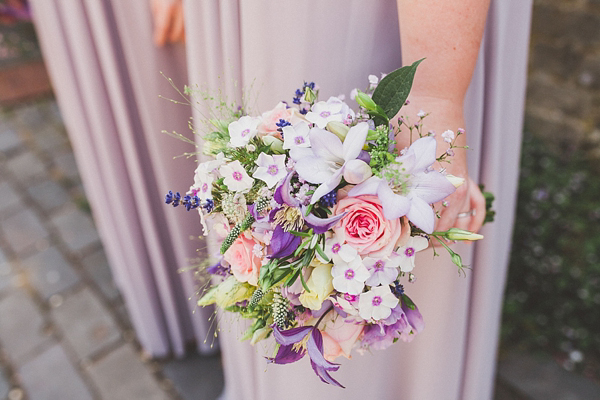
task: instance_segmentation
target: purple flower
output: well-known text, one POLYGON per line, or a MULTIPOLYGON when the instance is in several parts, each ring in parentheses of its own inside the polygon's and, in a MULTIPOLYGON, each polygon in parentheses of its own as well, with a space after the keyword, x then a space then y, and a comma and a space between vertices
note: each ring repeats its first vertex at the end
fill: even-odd
POLYGON ((324 358, 322 333, 316 327, 310 326, 298 327, 282 331, 274 324, 273 331, 275 339, 280 346, 276 355, 274 358, 266 358, 271 362, 278 364, 286 364, 296 362, 308 353, 312 368, 322 381, 343 388, 343 386, 329 375, 329 371, 337 371, 339 368, 339 364, 331 363, 324 358), (309 336, 305 347, 296 344, 304 341, 307 336, 309 336))
POLYGON ((292 234, 284 230, 281 225, 277 225, 274 229, 270 244, 272 253, 268 258, 282 258, 287 256, 293 253, 298 247, 302 241, 301 237, 292 234))

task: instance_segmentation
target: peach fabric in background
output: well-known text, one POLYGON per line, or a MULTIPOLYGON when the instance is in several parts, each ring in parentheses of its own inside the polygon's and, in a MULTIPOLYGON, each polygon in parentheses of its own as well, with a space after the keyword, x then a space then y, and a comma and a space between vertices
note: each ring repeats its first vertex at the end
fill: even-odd
MULTIPOLYGON (((496 194, 497 222, 484 228, 485 241, 475 246, 459 248, 465 262, 473 267, 466 278, 459 277, 447 256, 432 261, 431 253, 420 254, 415 271, 419 280, 405 289, 419 306, 426 322, 426 329, 409 344, 399 343, 386 350, 341 361, 342 367, 331 375, 349 388, 345 390, 321 384, 306 360, 287 366, 265 365, 262 349, 238 342, 241 330, 236 321, 222 321, 220 339, 227 385, 222 398, 228 400, 299 399, 337 399, 480 400, 492 397, 500 314, 515 206, 532 0, 492 0, 484 41, 466 102, 467 132, 470 147, 469 162, 471 176, 496 194)), ((217 1, 184 0, 186 22, 189 81, 209 89, 221 88, 231 99, 241 99, 240 88, 252 86, 257 98, 252 110, 269 110, 282 100, 290 101, 294 90, 307 79, 320 84, 322 98, 343 93, 348 97, 350 89, 367 87, 367 75, 391 71, 401 65, 396 3, 392 0, 308 1, 231 0, 217 1)))

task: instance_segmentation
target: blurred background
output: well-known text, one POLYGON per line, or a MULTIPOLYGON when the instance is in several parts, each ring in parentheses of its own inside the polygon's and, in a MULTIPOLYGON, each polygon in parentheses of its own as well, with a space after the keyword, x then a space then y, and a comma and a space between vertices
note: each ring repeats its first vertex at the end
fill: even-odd
MULTIPOLYGON (((216 399, 223 385, 219 357, 191 355, 183 360, 168 359, 152 360, 139 346, 95 228, 83 187, 46 71, 29 16, 5 13, 0 2, 0 399, 216 399)), ((518 207, 504 307, 496 399, 600 399, 600 178, 600 0, 538 0, 534 6, 518 207)))

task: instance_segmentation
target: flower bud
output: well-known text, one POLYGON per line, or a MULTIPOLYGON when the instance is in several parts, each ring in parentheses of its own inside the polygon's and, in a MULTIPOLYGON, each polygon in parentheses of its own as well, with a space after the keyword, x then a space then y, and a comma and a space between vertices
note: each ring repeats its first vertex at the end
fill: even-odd
POLYGON ((463 268, 462 259, 460 255, 456 253, 452 252, 451 257, 452 262, 457 266, 460 268, 463 268))
POLYGON ((365 162, 361 160, 355 159, 355 160, 346 161, 344 169, 343 176, 346 181, 351 184, 359 184, 363 182, 372 176, 372 171, 370 166, 365 162))
POLYGON ((363 92, 359 91, 358 92, 355 98, 356 102, 362 107, 369 111, 376 111, 377 107, 376 103, 372 100, 372 98, 363 92))
POLYGON ((283 148, 283 141, 273 136, 265 136, 261 138, 263 139, 262 140, 265 145, 269 145, 271 149, 272 150, 277 153, 283 153, 285 152, 283 148))
POLYGON ((315 93, 311 88, 307 86, 305 89, 304 100, 309 103, 311 103, 311 104, 315 102, 317 97, 315 93))
POLYGON ((462 185, 465 181, 465 179, 453 175, 447 174, 446 177, 454 186, 456 188, 457 188, 462 185))
POLYGON ((474 233, 464 230, 456 228, 452 228, 445 232, 447 233, 444 236, 449 240, 466 240, 473 241, 483 239, 483 235, 478 234, 474 233))
POLYGON ((326 125, 327 130, 334 134, 343 142, 350 128, 341 122, 335 121, 330 121, 332 122, 328 122, 327 127, 326 125))

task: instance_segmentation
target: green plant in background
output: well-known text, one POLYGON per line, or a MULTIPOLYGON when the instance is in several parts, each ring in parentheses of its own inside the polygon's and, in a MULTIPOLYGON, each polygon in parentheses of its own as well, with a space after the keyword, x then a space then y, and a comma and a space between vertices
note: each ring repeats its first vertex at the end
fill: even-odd
POLYGON ((594 163, 578 154, 568 157, 552 154, 541 140, 526 134, 523 142, 522 165, 512 252, 505 299, 502 335, 504 347, 515 346, 529 350, 542 350, 557 358, 567 370, 577 369, 597 379, 600 375, 598 366, 600 358, 600 181, 594 168, 594 163))

